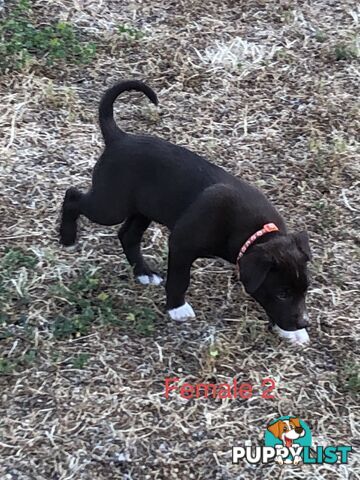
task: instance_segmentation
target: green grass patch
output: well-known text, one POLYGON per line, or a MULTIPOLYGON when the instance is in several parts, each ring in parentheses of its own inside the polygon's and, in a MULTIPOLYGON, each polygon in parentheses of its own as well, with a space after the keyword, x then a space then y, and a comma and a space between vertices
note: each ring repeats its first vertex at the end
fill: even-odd
POLYGON ((344 60, 350 60, 357 59, 359 56, 359 48, 354 44, 350 44, 340 43, 336 45, 334 50, 335 58, 337 61, 344 60))
POLYGON ((6 17, 0 21, 0 71, 13 70, 18 70, 39 60, 43 61, 47 65, 55 65, 64 62, 75 64, 88 64, 96 54, 96 45, 92 42, 86 42, 82 40, 77 29, 70 23, 66 22, 54 21, 50 24, 42 24, 40 18, 36 19, 32 11, 30 2, 26 0, 20 0, 8 13, 6 17))
POLYGON ((12 374, 16 367, 16 364, 10 360, 6 358, 0 358, 0 375, 8 375, 12 374))
POLYGON ((321 30, 317 30, 315 33, 315 38, 319 43, 323 43, 325 42, 327 38, 326 34, 322 31, 321 30))
POLYGON ((144 33, 136 28, 125 25, 119 25, 117 28, 117 32, 121 37, 125 37, 128 40, 137 40, 141 39, 144 35, 144 33))
POLYGON ((22 250, 17 248, 13 249, 10 248, 5 251, 5 253, 0 262, 1 268, 1 273, 5 271, 8 273, 17 270, 22 267, 33 269, 37 262, 37 257, 32 253, 28 253, 22 250))
POLYGON ((150 336, 155 330, 155 324, 156 316, 155 312, 151 308, 145 307, 133 307, 129 312, 126 317, 126 319, 130 327, 138 333, 145 336, 150 336))
POLYGON ((79 369, 83 369, 87 364, 90 358, 90 354, 86 353, 79 353, 77 356, 72 359, 72 364, 74 368, 79 369))
POLYGON ((13 303, 14 298, 19 301, 22 307, 28 305, 29 299, 26 294, 26 284, 21 284, 21 296, 17 290, 16 292, 12 281, 22 268, 26 269, 28 275, 33 270, 38 262, 37 257, 32 253, 30 253, 18 248, 8 248, 0 259, 0 323, 6 323, 9 316, 9 312, 6 313, 6 308, 13 303), (19 299, 19 294, 21 298, 19 299))
POLYGON ((94 272, 82 272, 79 277, 66 286, 62 285, 55 286, 52 290, 55 295, 62 301, 59 309, 63 312, 55 318, 51 328, 54 337, 59 340, 71 337, 80 337, 89 334, 94 325, 107 325, 129 329, 141 335, 147 336, 152 334, 155 328, 156 313, 150 308, 142 306, 131 306, 126 303, 115 303, 114 298, 104 290, 100 280, 100 271, 94 272))
POLYGON ((12 375, 16 371, 27 369, 35 366, 38 358, 38 353, 35 349, 31 349, 25 353, 20 355, 9 357, 0 357, 0 375, 12 375))
POLYGON ((360 365, 354 362, 350 362, 345 365, 344 372, 344 389, 350 393, 358 395, 360 392, 360 365))
POLYGON ((77 337, 85 335, 89 333, 94 322, 99 321, 102 323, 110 323, 117 324, 117 319, 112 300, 107 293, 100 291, 100 281, 97 272, 82 272, 78 278, 71 282, 68 286, 58 285, 52 289, 53 293, 65 300, 65 304, 61 307, 64 313, 56 317, 52 327, 52 331, 55 338, 60 339, 76 336, 77 337))

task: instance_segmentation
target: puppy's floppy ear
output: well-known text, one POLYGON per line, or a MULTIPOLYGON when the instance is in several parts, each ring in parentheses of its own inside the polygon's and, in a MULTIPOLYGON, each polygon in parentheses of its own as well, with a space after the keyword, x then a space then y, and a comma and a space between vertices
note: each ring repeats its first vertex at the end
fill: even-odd
POLYGON ((272 265, 271 259, 267 256, 261 246, 254 246, 251 252, 247 253, 240 259, 239 264, 240 279, 244 286, 246 291, 250 294, 255 292, 258 289, 265 279, 272 265))
POLYGON ((294 424, 296 428, 301 427, 299 418, 295 417, 297 418, 290 418, 289 421, 294 424))
POLYGON ((293 234, 293 237, 298 248, 303 254, 306 258, 306 262, 307 261, 311 260, 312 256, 311 254, 308 235, 306 231, 302 231, 297 233, 293 234))
POLYGON ((280 420, 275 423, 267 427, 267 430, 271 432, 276 438, 280 438, 282 427, 282 421, 280 420))

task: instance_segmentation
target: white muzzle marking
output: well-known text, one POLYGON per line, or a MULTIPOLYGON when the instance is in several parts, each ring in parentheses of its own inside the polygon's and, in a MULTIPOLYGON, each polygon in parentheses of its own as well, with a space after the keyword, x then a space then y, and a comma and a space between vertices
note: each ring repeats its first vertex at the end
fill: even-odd
POLYGON ((310 340, 309 336, 306 329, 302 329, 293 331, 286 331, 282 329, 277 325, 275 324, 273 327, 273 331, 275 331, 280 337, 285 338, 296 344, 304 344, 309 342, 310 340))

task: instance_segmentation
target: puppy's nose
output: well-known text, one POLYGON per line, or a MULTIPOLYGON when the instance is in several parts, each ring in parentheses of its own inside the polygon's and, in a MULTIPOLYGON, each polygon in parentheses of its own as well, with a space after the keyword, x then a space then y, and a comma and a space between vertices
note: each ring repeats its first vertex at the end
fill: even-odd
POLYGON ((295 429, 296 433, 301 434, 303 432, 303 428, 301 427, 296 427, 295 429))
POLYGON ((302 317, 295 323, 297 323, 297 327, 300 329, 305 328, 310 325, 309 324, 308 319, 306 317, 302 317))
POLYGON ((309 317, 306 311, 297 321, 297 327, 300 329, 304 328, 308 326, 309 326, 309 317))

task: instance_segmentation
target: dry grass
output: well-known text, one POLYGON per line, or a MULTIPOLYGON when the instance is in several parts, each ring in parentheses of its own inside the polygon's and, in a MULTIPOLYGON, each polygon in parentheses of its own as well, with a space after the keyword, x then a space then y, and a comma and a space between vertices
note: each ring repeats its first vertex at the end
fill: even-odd
MULTIPOLYGON (((98 44, 98 57, 88 66, 45 69, 34 66, 19 73, 8 73, 0 78, 1 99, 0 234, 2 258, 1 353, 0 479, 25 480, 186 479, 357 479, 359 475, 358 349, 359 345, 359 239, 357 222, 359 217, 358 65, 355 57, 340 59, 345 46, 355 47, 360 14, 354 1, 256 2, 182 0, 177 2, 73 0, 33 1, 44 22, 54 17, 73 22, 98 44), (139 287, 132 279, 113 230, 81 221, 81 237, 74 253, 59 247, 56 232, 59 209, 65 189, 70 185, 89 186, 91 169, 103 145, 96 122, 98 99, 105 88, 120 78, 144 78, 159 94, 160 108, 158 112, 139 96, 127 95, 118 102, 119 121, 126 130, 152 133, 189 147, 264 189, 294 229, 308 228, 313 251, 312 280, 308 301, 311 318, 311 345, 305 349, 289 346, 268 332, 264 315, 233 280, 233 268, 219 261, 198 261, 194 267, 189 298, 199 317, 194 322, 177 326, 163 315, 164 289, 139 287), (315 444, 350 444, 355 448, 348 465, 296 467, 231 465, 231 447, 249 440, 259 445, 266 423, 279 415, 298 415, 310 424, 315 444), (193 383, 211 381, 223 382, 235 377, 258 386, 264 377, 273 377, 277 384, 275 401, 265 401, 257 394, 250 401, 164 400, 164 377, 176 375, 193 383), (142 31, 143 35, 118 34, 119 25, 142 31)), ((146 237, 145 255, 164 272, 166 265, 166 231, 154 225, 146 237)))

